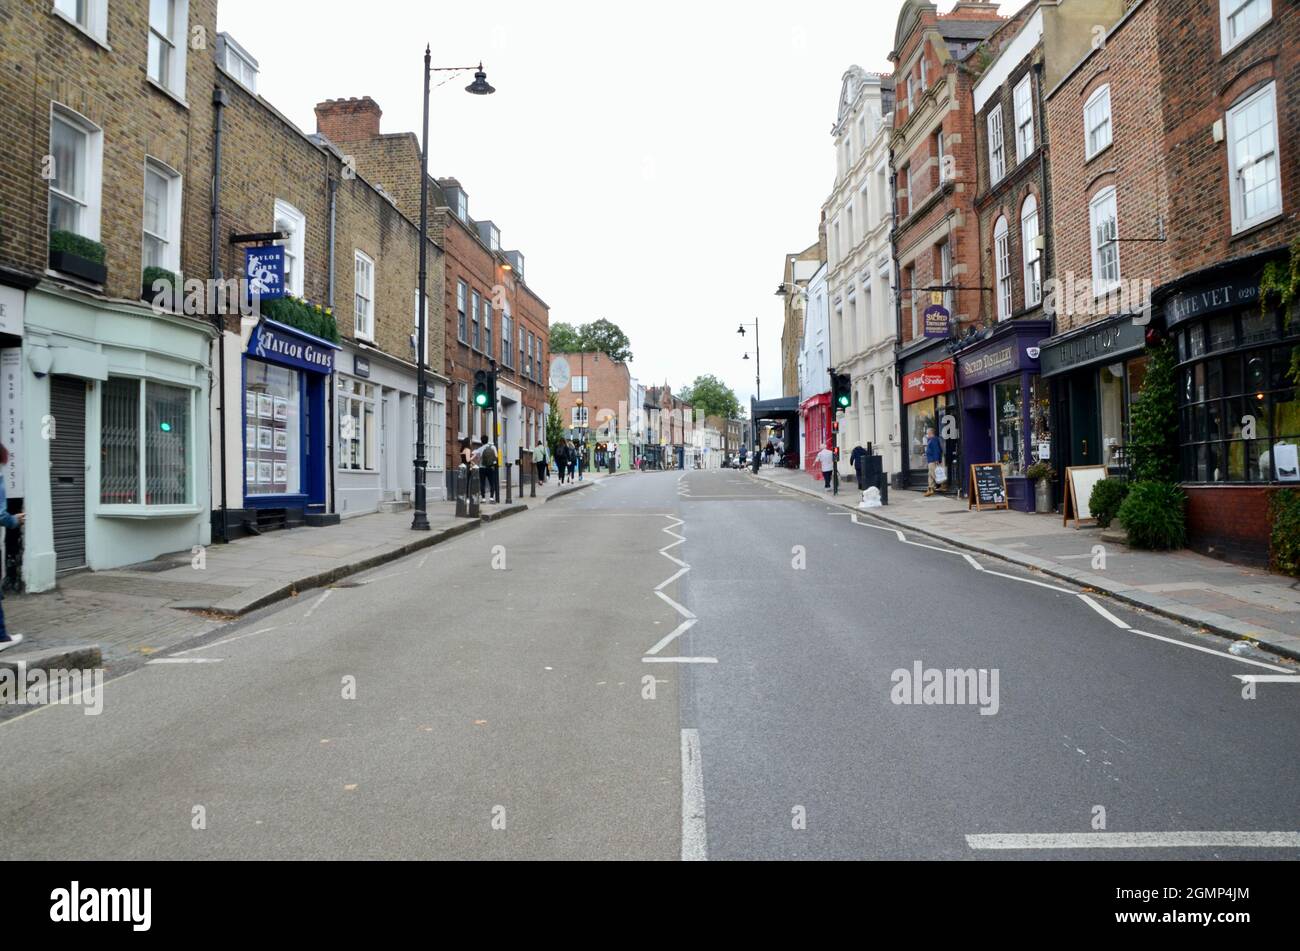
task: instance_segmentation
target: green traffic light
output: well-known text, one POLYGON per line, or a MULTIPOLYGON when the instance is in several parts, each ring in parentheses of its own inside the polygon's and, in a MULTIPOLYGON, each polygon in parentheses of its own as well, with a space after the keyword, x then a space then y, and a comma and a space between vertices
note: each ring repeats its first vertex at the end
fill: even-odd
POLYGON ((476 404, 480 407, 486 407, 488 402, 488 397, 484 394, 477 394, 475 397, 476 404))

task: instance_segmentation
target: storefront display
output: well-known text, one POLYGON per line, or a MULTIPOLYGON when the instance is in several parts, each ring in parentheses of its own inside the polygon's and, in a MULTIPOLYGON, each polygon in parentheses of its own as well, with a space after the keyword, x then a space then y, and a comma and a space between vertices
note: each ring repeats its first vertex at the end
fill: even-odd
POLYGON ((297 494, 300 489, 299 437, 301 432, 299 402, 302 385, 302 373, 249 358, 245 370, 245 457, 247 493, 251 495, 276 495, 297 494))
POLYGON ((956 368, 952 359, 936 359, 943 351, 930 348, 928 354, 935 362, 926 361, 927 353, 918 354, 902 363, 903 431, 906 435, 905 470, 901 477, 904 485, 924 486, 928 478, 925 454, 926 431, 933 428, 944 444, 944 461, 950 471, 954 471, 958 452, 959 436, 955 422, 957 413, 955 387, 956 368))

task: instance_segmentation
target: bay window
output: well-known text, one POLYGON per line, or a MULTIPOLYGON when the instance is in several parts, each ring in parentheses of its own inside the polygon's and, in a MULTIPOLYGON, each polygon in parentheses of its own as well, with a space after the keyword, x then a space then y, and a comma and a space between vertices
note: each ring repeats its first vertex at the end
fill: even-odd
POLYGON ((193 414, 194 391, 187 388, 134 378, 110 377, 102 386, 100 431, 101 453, 100 503, 106 505, 133 505, 162 506, 191 504, 194 493, 190 439, 193 414))

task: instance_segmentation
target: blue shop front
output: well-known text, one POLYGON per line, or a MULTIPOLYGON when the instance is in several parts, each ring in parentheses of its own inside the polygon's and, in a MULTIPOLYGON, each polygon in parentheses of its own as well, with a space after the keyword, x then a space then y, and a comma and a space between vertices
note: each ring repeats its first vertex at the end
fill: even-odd
POLYGON ((326 513, 329 417, 326 404, 338 345, 264 317, 250 335, 243 361, 243 409, 244 508, 255 515, 258 529, 289 527, 309 523, 326 513))
POLYGON ((1010 508, 1027 512, 1034 511, 1034 488, 1024 473, 1027 468, 1040 459, 1050 461, 1051 449, 1050 412, 1050 387, 1039 377, 1039 344, 1051 335, 1051 321, 1004 321, 983 338, 970 344, 956 356, 963 424, 962 428, 963 468, 959 483, 964 489, 971 464, 1001 463, 1010 508))

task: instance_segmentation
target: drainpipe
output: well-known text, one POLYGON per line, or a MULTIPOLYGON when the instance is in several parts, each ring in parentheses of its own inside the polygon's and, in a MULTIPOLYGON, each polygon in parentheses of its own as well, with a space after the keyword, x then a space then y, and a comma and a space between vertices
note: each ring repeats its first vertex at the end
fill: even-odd
MULTIPOLYGON (((214 109, 213 172, 211 191, 211 223, 210 274, 214 281, 221 281, 220 205, 224 108, 229 104, 229 96, 225 89, 218 85, 214 90, 212 100, 214 109)), ((228 497, 226 443, 227 426, 226 419, 226 372, 224 319, 219 312, 213 315, 218 353, 218 383, 220 395, 219 412, 220 518, 218 535, 220 543, 228 543, 228 497)))
MULTIPOLYGON (((328 172, 329 208, 328 253, 328 306, 332 311, 335 307, 335 294, 336 274, 335 257, 337 200, 338 180, 328 172)), ((335 396, 336 386, 331 376, 328 385, 329 391, 326 427, 327 447, 327 477, 329 484, 329 513, 336 514, 336 488, 334 423, 335 417, 335 396)), ((326 162, 330 162, 327 155, 326 162)))

